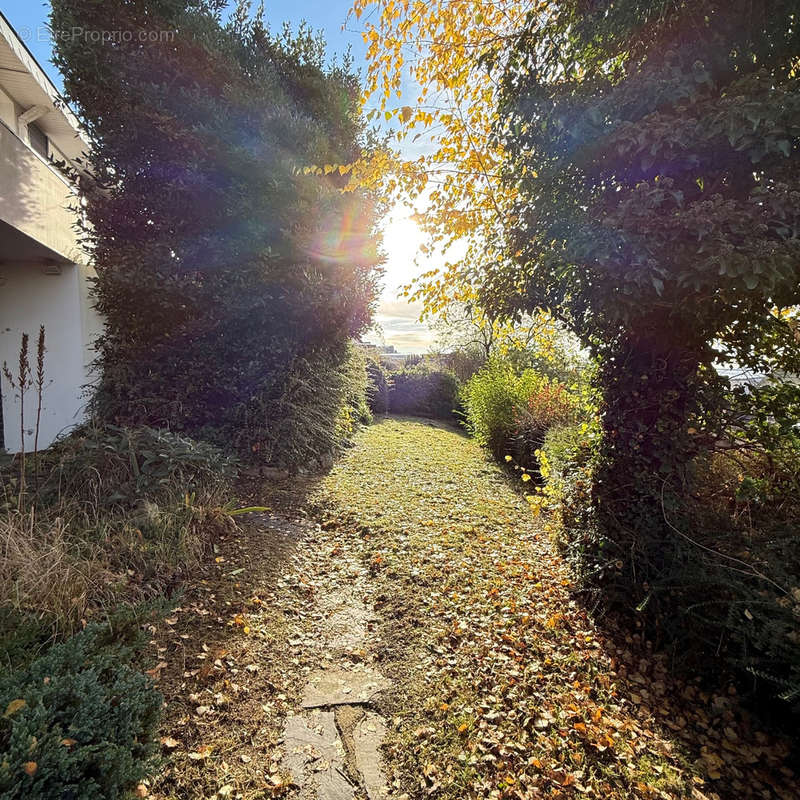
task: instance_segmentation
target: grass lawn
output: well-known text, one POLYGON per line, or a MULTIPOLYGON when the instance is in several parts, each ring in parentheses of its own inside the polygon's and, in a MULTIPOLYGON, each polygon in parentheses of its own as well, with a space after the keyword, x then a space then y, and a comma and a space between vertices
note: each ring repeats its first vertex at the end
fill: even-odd
POLYGON ((637 637, 599 630, 580 603, 572 598, 570 580, 561 561, 534 518, 524 498, 476 444, 454 430, 430 421, 389 418, 362 431, 355 447, 322 483, 313 500, 324 509, 324 527, 348 532, 374 577, 372 599, 383 619, 376 643, 383 671, 394 680, 394 689, 384 697, 382 712, 394 723, 387 754, 396 790, 412 797, 588 797, 607 798, 693 797, 697 798, 796 797, 792 773, 783 765, 789 748, 759 731, 738 702, 734 691, 716 696, 670 678, 666 662, 637 637))

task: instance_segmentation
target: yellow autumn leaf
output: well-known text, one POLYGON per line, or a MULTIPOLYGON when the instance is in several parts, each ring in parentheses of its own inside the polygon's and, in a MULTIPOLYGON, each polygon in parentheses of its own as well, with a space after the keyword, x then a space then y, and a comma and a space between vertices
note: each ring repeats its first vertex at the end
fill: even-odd
POLYGON ((28 705, 24 699, 15 699, 10 702, 7 707, 4 716, 6 719, 28 705))

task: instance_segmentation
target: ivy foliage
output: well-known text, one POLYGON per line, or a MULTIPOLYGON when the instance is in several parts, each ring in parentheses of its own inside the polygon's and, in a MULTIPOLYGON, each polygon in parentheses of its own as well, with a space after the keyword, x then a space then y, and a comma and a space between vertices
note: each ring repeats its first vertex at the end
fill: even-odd
POLYGON ((719 402, 727 386, 713 365, 727 361, 765 372, 797 372, 800 364, 796 333, 787 309, 800 303, 800 77, 797 73, 800 36, 795 4, 784 0, 713 2, 677 0, 657 4, 635 0, 584 2, 568 0, 531 15, 512 52, 488 65, 503 70, 503 96, 496 136, 505 150, 505 182, 517 197, 508 232, 508 259, 486 271, 483 290, 486 303, 517 315, 545 306, 575 332, 598 360, 597 382, 602 400, 601 438, 592 496, 608 539, 605 557, 622 565, 626 586, 637 585, 636 603, 648 597, 654 580, 675 568, 674 540, 682 498, 692 487, 691 460, 718 434, 719 402))
POLYGON ((50 23, 55 31, 123 31, 127 36, 108 41, 70 35, 56 35, 56 63, 64 75, 67 95, 76 105, 93 146, 81 181, 86 207, 85 233, 97 269, 96 304, 108 324, 98 349, 102 378, 95 405, 103 417, 119 424, 167 427, 227 444, 233 439, 242 453, 273 451, 274 429, 262 413, 281 404, 306 362, 320 360, 345 366, 348 339, 369 326, 379 257, 373 232, 376 204, 362 192, 341 192, 348 179, 337 171, 308 169, 309 165, 352 162, 368 142, 358 110, 359 85, 348 61, 329 63, 323 42, 306 28, 274 35, 243 1, 226 23, 219 0, 113 0, 104 3, 55 0, 50 23))

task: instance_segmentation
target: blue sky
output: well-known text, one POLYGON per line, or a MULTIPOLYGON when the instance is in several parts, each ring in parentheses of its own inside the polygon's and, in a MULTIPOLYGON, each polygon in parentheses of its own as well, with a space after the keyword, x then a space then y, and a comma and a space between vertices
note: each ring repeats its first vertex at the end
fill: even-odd
MULTIPOLYGON (((387 344, 393 344, 401 352, 426 352, 431 343, 431 336, 426 326, 416 322, 420 309, 409 305, 398 297, 398 287, 409 282, 416 274, 431 267, 430 263, 414 264, 418 247, 423 240, 408 211, 397 205, 385 223, 385 244, 387 252, 386 274, 377 320, 383 334, 372 333, 367 338, 374 342, 383 338, 387 344)), ((343 30, 350 4, 347 0, 310 3, 266 0, 266 17, 272 27, 277 29, 287 20, 294 28, 305 19, 314 29, 324 31, 329 53, 343 54, 350 48, 357 67, 364 67, 365 46, 358 31, 360 25, 354 20, 343 30)), ((47 29, 49 2, 31 2, 27 0, 0 0, 0 9, 56 85, 61 89, 62 83, 57 71, 51 63, 51 41, 47 29)))

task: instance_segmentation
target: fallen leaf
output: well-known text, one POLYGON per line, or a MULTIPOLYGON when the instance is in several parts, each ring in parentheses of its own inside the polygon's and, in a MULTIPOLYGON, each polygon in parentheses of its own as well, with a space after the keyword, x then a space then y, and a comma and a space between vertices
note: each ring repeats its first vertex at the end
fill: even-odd
POLYGON ((179 746, 180 742, 171 736, 161 737, 160 741, 161 745, 167 749, 174 749, 179 746))
POLYGON ((15 699, 10 702, 7 707, 4 716, 6 719, 28 705, 24 699, 15 699))
POLYGON ((203 760, 209 757, 214 747, 208 745, 204 745, 200 747, 195 751, 190 752, 188 757, 192 760, 203 760))

